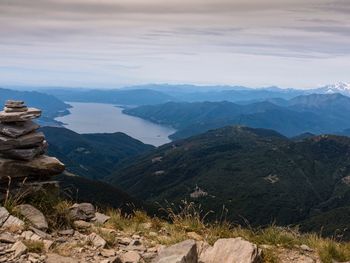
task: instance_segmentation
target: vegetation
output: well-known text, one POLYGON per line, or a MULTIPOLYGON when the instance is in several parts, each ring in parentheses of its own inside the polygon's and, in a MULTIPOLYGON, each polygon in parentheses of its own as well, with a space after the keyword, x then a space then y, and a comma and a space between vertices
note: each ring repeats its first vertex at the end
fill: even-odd
MULTIPOLYGON (((350 147, 350 139, 346 137, 334 136, 315 136, 305 140, 297 141, 290 140, 274 131, 241 127, 228 127, 211 131, 204 134, 163 146, 146 155, 139 158, 126 167, 119 170, 109 178, 111 182, 125 190, 136 198, 164 205, 164 200, 170 200, 176 204, 180 204, 183 199, 192 200, 201 205, 204 211, 215 211, 207 216, 212 221, 219 220, 216 216, 221 214, 221 206, 225 208, 227 220, 244 225, 265 226, 274 223, 278 225, 301 224, 303 231, 307 225, 308 219, 319 217, 333 212, 337 208, 348 206, 350 199, 350 190, 348 180, 350 165, 350 158, 348 154, 350 147), (191 197, 197 186, 206 194, 197 198, 191 197)), ((312 230, 319 232, 321 228, 338 229, 342 232, 344 238, 349 238, 348 231, 349 223, 343 220, 343 225, 338 224, 337 220, 325 220, 320 224, 316 224, 312 230)), ((326 233, 333 236, 335 231, 326 233)), ((347 218, 345 213, 342 218, 347 218)), ((340 210, 338 214, 344 211, 340 210)))
POLYGON ((43 131, 50 146, 49 149, 49 155, 59 158, 66 166, 67 171, 87 178, 98 179, 102 179, 113 171, 114 167, 127 159, 148 151, 155 148, 153 146, 145 144, 122 133, 102 134, 79 134, 65 128, 45 127, 40 129, 43 131))

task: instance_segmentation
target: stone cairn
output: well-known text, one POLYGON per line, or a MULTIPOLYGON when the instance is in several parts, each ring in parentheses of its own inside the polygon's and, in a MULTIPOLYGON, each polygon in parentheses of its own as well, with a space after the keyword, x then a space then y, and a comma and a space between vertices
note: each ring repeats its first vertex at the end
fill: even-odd
POLYGON ((0 200, 5 198, 5 194, 8 190, 15 191, 24 186, 36 186, 40 187, 46 184, 53 184, 52 176, 60 174, 64 171, 64 166, 60 161, 55 158, 44 155, 48 146, 43 133, 36 131, 40 126, 31 120, 41 117, 41 110, 33 108, 29 108, 21 101, 8 100, 5 105, 4 110, 0 112, 0 200))

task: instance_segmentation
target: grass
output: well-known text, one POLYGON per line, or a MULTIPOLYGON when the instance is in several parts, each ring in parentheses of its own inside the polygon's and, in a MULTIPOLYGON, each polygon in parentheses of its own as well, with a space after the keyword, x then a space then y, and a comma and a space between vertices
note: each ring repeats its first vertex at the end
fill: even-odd
MULTIPOLYGON (((110 209, 104 212, 111 217, 109 221, 102 226, 95 225, 94 231, 107 241, 107 247, 114 247, 117 242, 115 233, 106 231, 103 231, 102 227, 120 231, 127 235, 140 234, 156 244, 170 245, 188 239, 187 232, 194 232, 201 236, 203 240, 212 245, 217 240, 221 238, 230 238, 241 237, 249 241, 258 245, 263 250, 264 262, 271 263, 278 262, 276 248, 298 250, 300 245, 304 244, 312 248, 319 257, 322 262, 329 263, 336 261, 342 262, 350 260, 350 242, 341 242, 331 238, 323 238, 321 235, 313 233, 305 234, 299 232, 298 228, 286 227, 281 227, 273 224, 268 227, 256 229, 249 227, 243 227, 227 222, 222 214, 219 220, 215 222, 207 223, 206 218, 209 213, 202 211, 201 207, 185 201, 179 206, 170 205, 166 208, 160 208, 165 215, 165 218, 151 217, 143 211, 136 210, 131 214, 124 213, 120 210, 110 209)), ((15 211, 15 206, 24 202, 32 204, 44 213, 48 220, 50 229, 54 230, 68 228, 72 227, 72 222, 69 216, 69 208, 72 204, 71 202, 59 199, 55 193, 43 192, 39 192, 34 195, 29 196, 20 195, 12 197, 7 196, 4 206, 11 212, 15 211)), ((44 249, 42 241, 26 241, 26 245, 30 252, 41 253, 44 249)), ((62 255, 68 254, 71 247, 62 246, 55 248, 62 255)))
POLYGON ((29 253, 43 253, 44 251, 44 243, 41 241, 36 241, 24 240, 23 242, 27 248, 29 253))

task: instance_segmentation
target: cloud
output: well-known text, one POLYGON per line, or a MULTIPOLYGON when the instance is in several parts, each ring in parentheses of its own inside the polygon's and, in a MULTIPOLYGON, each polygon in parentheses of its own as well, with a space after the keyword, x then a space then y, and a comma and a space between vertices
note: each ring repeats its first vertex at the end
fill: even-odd
MULTIPOLYGON (((200 76, 208 73, 208 67, 201 62, 214 54, 221 59, 232 59, 224 69, 214 68, 211 77, 214 83, 229 79, 250 82, 251 78, 242 80, 237 77, 233 77, 232 70, 237 70, 235 66, 235 58, 241 61, 251 57, 253 63, 260 61, 268 63, 282 60, 297 72, 304 60, 325 64, 327 59, 335 59, 340 64, 332 63, 345 77, 343 57, 350 56, 350 26, 349 5, 347 0, 176 0, 148 0, 19 0, 0 1, 0 55, 2 59, 0 66, 7 67, 7 75, 0 75, 0 84, 10 82, 12 77, 18 75, 25 69, 29 72, 35 68, 31 75, 26 73, 23 82, 36 82, 35 77, 47 82, 51 77, 38 77, 40 70, 45 74, 49 71, 53 82, 62 81, 67 71, 65 83, 71 81, 77 84, 84 73, 90 75, 88 85, 99 85, 104 82, 113 85, 139 83, 144 81, 181 81, 182 76, 187 75, 177 68, 185 62, 188 70, 194 72, 192 82, 201 82, 200 76), (162 72, 163 76, 157 76, 157 71, 162 72), (151 74, 150 67, 156 72, 151 74), (149 80, 150 75, 155 79, 149 80)), ((252 66, 250 74, 259 76, 254 82, 272 82, 276 77, 267 73, 265 77, 252 66)), ((291 84, 296 81, 292 78, 288 78, 291 84)), ((215 66, 219 67, 219 62, 216 58, 215 66)), ((187 81, 191 80, 189 76, 183 78, 187 81)), ((305 80, 305 86, 311 80, 305 80)))

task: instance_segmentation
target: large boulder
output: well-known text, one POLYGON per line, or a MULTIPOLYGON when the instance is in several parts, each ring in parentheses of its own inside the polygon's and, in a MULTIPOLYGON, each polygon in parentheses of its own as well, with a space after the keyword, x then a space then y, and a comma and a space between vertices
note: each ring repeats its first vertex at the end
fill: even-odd
POLYGON ((25 161, 15 160, 0 158, 0 172, 1 170, 0 179, 9 176, 13 178, 20 177, 35 176, 33 177, 44 176, 51 176, 59 174, 63 172, 65 168, 64 164, 63 164, 56 158, 44 155, 36 158, 30 161, 25 161))
POLYGON ((197 263, 198 261, 198 257, 196 243, 194 240, 188 240, 181 242, 166 248, 162 250, 159 254, 152 262, 155 263, 197 263))
POLYGON ((215 242, 214 246, 207 249, 200 255, 199 263, 256 263, 261 262, 261 251, 256 245, 249 242, 241 238, 230 238, 228 239, 220 239, 215 242))
POLYGON ((16 210, 26 219, 31 223, 34 227, 44 231, 48 229, 48 224, 45 217, 42 212, 37 209, 31 205, 27 204, 23 204, 15 207, 16 210))

